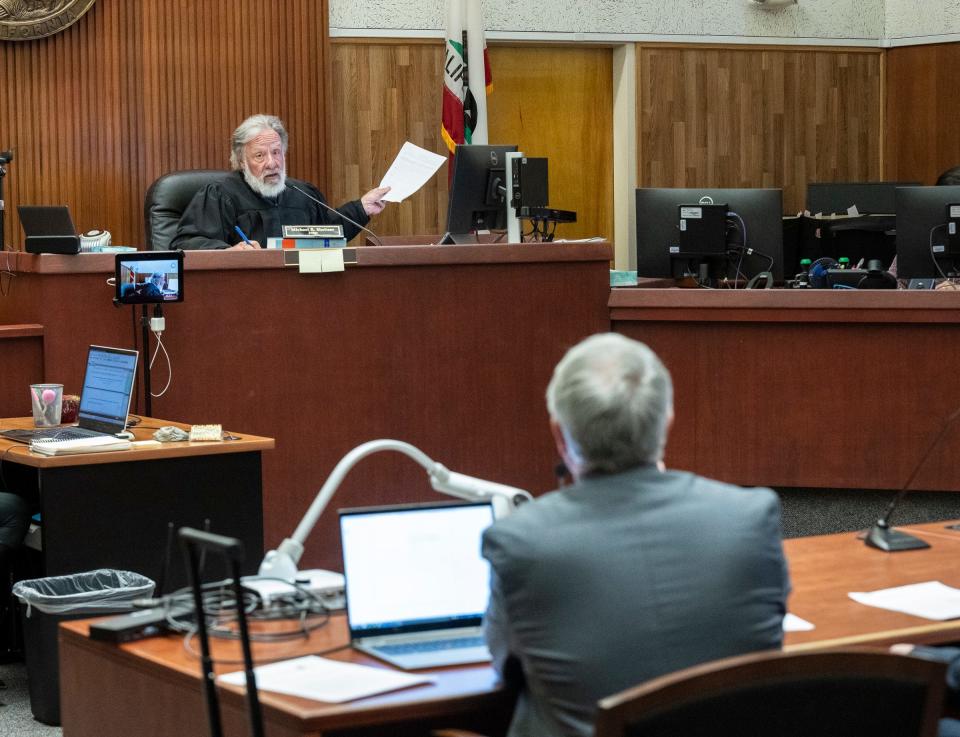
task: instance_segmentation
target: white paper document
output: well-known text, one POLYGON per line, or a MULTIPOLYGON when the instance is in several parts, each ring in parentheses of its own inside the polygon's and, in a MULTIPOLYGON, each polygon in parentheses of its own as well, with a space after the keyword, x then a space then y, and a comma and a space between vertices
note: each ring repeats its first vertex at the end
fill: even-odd
POLYGON ((782 628, 784 632, 790 632, 811 631, 815 629, 815 625, 789 612, 783 618, 782 628))
POLYGON ((920 583, 868 592, 849 592, 849 597, 858 602, 870 606, 904 613, 932 620, 943 621, 960 617, 960 590, 945 585, 938 581, 928 581, 920 583))
POLYGON ((380 183, 380 187, 392 187, 383 199, 393 202, 401 202, 424 186, 433 176, 442 164, 446 162, 446 157, 428 151, 406 141, 380 183))
MULTIPOLYGON (((433 678, 390 669, 373 667, 333 660, 311 655, 261 666, 254 668, 258 689, 332 703, 342 703, 378 694, 434 682, 433 678)), ((227 684, 245 686, 246 681, 244 671, 221 675, 217 680, 227 684)))

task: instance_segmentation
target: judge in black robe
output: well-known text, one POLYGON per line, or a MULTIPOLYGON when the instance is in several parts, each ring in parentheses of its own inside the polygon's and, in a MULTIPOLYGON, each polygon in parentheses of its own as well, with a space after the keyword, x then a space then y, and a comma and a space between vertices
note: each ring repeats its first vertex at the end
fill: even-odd
POLYGON ((345 238, 350 241, 361 230, 337 213, 342 214, 361 225, 366 225, 370 220, 360 200, 351 201, 331 212, 291 187, 299 187, 315 198, 327 202, 320 191, 308 182, 287 178, 287 187, 274 198, 263 197, 248 185, 240 171, 234 171, 221 182, 207 185, 196 194, 183 215, 176 235, 171 244, 171 249, 223 249, 244 241, 234 228, 239 227, 250 241, 255 241, 265 248, 269 237, 282 238, 282 225, 331 224, 342 224, 345 238))

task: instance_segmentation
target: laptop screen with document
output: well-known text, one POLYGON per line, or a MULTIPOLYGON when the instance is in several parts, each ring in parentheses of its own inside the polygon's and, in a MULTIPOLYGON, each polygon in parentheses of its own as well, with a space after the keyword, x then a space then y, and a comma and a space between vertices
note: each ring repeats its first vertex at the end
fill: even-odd
POLYGON ((90 345, 79 410, 80 426, 109 432, 117 432, 124 429, 130 405, 137 364, 138 352, 129 350, 90 345))
POLYGON ((482 532, 493 522, 493 509, 489 503, 471 504, 442 503, 341 510, 340 519, 348 616, 351 638, 427 630, 439 627, 467 627, 479 625, 487 605, 489 589, 489 565, 480 552, 482 532))

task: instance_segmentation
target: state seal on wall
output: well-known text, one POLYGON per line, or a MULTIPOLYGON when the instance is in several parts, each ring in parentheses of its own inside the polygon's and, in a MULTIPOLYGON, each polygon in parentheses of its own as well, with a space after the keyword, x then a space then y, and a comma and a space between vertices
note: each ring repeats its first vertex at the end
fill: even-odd
POLYGON ((0 40, 31 40, 53 35, 72 25, 90 9, 95 0, 0 0, 0 40))

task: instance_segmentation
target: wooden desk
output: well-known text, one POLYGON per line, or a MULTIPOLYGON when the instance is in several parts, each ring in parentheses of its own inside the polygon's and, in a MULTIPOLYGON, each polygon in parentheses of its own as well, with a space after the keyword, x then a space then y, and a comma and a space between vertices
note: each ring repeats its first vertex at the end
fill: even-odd
POLYGON ((853 532, 785 540, 784 546, 789 562, 793 591, 789 603, 789 611, 815 624, 814 631, 788 633, 785 644, 787 650, 803 650, 856 645, 886 646, 899 642, 911 642, 919 644, 942 644, 960 641, 960 620, 937 622, 859 604, 846 595, 852 591, 869 591, 937 579, 949 586, 960 588, 960 568, 956 565, 960 552, 960 531, 947 529, 948 521, 898 527, 931 543, 932 548, 888 554, 868 547, 853 532))
MULTIPOLYGON (((960 532, 945 531, 943 522, 906 528, 930 540, 932 549, 890 555, 868 548, 851 533, 785 541, 794 587, 789 610, 817 625, 813 632, 787 634, 786 645, 790 651, 856 644, 884 646, 903 641, 942 643, 960 639, 960 622, 936 623, 860 605, 846 597, 848 591, 873 589, 934 579, 960 587, 956 558, 960 552, 960 532)), ((178 737, 202 733, 206 721, 200 686, 198 661, 185 653, 180 638, 164 636, 117 647, 89 640, 87 621, 62 624, 60 635, 62 709, 65 737, 178 737)), ((512 696, 499 687, 489 666, 438 669, 437 683, 342 705, 332 705, 262 692, 267 732, 272 737, 302 735, 422 735, 430 725, 479 729, 490 735, 502 734, 512 707, 512 696)), ((255 646, 255 657, 290 657, 342 645, 348 640, 343 616, 336 616, 327 627, 314 633, 309 641, 255 646)), ((224 687, 221 691, 228 735, 247 735, 245 704, 238 689, 224 687)), ((240 659, 239 645, 234 642, 216 641, 216 656, 240 659)), ((349 649, 330 656, 371 665, 379 663, 349 649)))
MULTIPOLYGON (((201 527, 208 518, 213 529, 245 541, 248 572, 255 571, 263 552, 261 469, 261 452, 274 446, 272 438, 235 434, 241 439, 216 443, 178 442, 121 451, 47 457, 30 451, 28 446, 0 438, 0 471, 8 489, 23 496, 40 509, 43 526, 42 575, 53 576, 104 567, 133 570, 158 581, 161 575, 168 523, 201 527)), ((174 546, 167 582, 168 590, 187 584, 179 548, 174 546)), ((138 440, 149 439, 157 427, 184 424, 146 417, 132 431, 138 440)), ((1 429, 32 427, 31 418, 0 419, 1 429)), ((217 577, 224 569, 214 561, 206 576, 217 577)))
MULTIPOLYGON (((667 449, 667 464, 735 483, 753 485, 871 489, 900 489, 957 404, 956 368, 960 363, 960 292, 795 290, 613 289, 609 300, 612 329, 648 343, 663 359, 674 379, 676 420, 667 449)), ((960 448, 960 426, 958 422, 934 450, 912 488, 926 490, 960 490, 954 462, 960 448)))
MULTIPOLYGON (((554 487, 555 454, 543 394, 554 366, 567 348, 587 335, 609 329, 609 243, 455 246, 390 246, 354 249, 357 263, 338 274, 304 274, 284 266, 284 252, 187 252, 185 259, 185 302, 165 306, 166 330, 163 339, 173 362, 173 383, 167 395, 153 402, 154 413, 194 423, 218 423, 278 439, 276 451, 263 458, 264 520, 267 545, 273 547, 292 532, 335 464, 353 447, 381 436, 409 441, 451 469, 539 492, 554 487)), ((16 253, 10 268, 17 274, 0 306, 0 324, 35 324, 43 327, 43 376, 31 375, 30 381, 55 381, 78 393, 88 344, 127 346, 135 339, 129 308, 115 309, 106 279, 114 273, 112 254, 36 255, 16 253)), ((337 494, 332 507, 435 500, 421 469, 398 454, 378 454, 354 468, 337 494)), ((335 513, 322 518, 304 554, 303 567, 341 567, 335 513)), ((154 388, 167 380, 162 358, 154 367, 154 388)), ((22 414, 30 411, 25 384, 22 394, 22 414)))
MULTIPOLYGON (((199 662, 185 652, 181 637, 159 637, 119 646, 89 640, 87 620, 62 624, 60 633, 61 709, 64 737, 179 737, 205 734, 207 724, 204 700, 200 689, 199 662)), ((422 737, 433 727, 456 726, 475 729, 492 736, 504 733, 512 706, 512 697, 498 686, 493 670, 488 665, 439 669, 433 673, 437 683, 338 705, 264 692, 260 692, 267 735, 271 737, 302 735, 380 735, 422 737)), ((297 641, 281 644, 254 644, 254 658, 283 658, 321 651, 347 643, 345 616, 336 614, 325 628, 313 632, 308 643, 297 641)), ((226 736, 249 735, 246 707, 242 690, 232 687, 221 687, 221 702, 226 736)), ((240 643, 218 640, 212 642, 215 657, 241 660, 240 643)), ((329 656, 369 665, 387 666, 347 648, 329 656)), ((235 666, 217 668, 218 673, 239 669, 235 666)))

